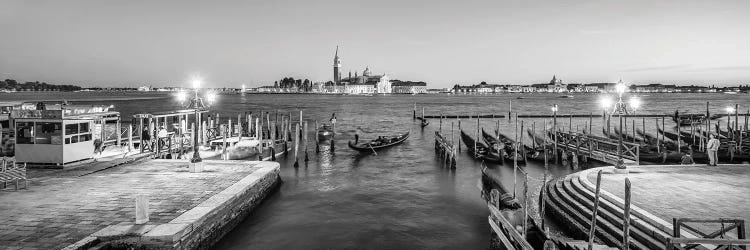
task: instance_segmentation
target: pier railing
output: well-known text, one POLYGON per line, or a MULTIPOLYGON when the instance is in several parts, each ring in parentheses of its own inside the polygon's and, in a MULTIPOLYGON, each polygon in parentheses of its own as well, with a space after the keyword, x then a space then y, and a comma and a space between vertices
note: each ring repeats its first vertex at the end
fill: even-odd
POLYGON ((118 146, 127 145, 131 144, 130 140, 133 140, 133 143, 140 140, 140 134, 138 134, 136 130, 132 128, 130 124, 121 124, 114 127, 115 128, 105 129, 108 126, 103 126, 102 141, 104 146, 114 145, 118 146))
POLYGON ((207 141, 211 141, 216 139, 221 138, 221 131, 220 127, 212 127, 214 128, 210 128, 206 129, 206 135, 207 141))
POLYGON ((0 160, 0 182, 2 182, 2 189, 6 188, 8 182, 15 182, 15 189, 18 190, 20 181, 23 181, 25 189, 27 187, 26 168, 25 164, 18 164, 14 157, 2 157, 0 160))
POLYGON ((639 144, 630 142, 622 141, 621 144, 616 140, 584 133, 574 132, 556 131, 558 146, 563 146, 570 150, 575 150, 581 154, 588 154, 590 158, 596 154, 601 155, 601 153, 612 156, 617 156, 618 152, 617 153, 618 144, 620 144, 620 153, 623 159, 631 160, 639 164, 640 146, 639 144))
POLYGON ((530 250, 534 249, 526 240, 515 228, 512 223, 505 218, 502 213, 497 207, 492 204, 488 204, 488 206, 490 213, 488 220, 491 227, 505 246, 511 246, 515 249, 524 250, 530 250))
POLYGON ((667 238, 666 250, 681 250, 694 249, 702 245, 714 249, 745 250, 750 245, 750 241, 745 238, 746 231, 745 230, 744 220, 740 219, 704 219, 682 218, 673 218, 673 233, 674 237, 667 238), (708 233, 693 225, 686 224, 689 223, 698 224, 711 224, 716 226, 720 225, 718 230, 708 233), (685 238, 681 237, 681 232, 683 228, 692 232, 704 238, 685 238), (733 239, 727 235, 732 234, 731 230, 736 230, 733 239))

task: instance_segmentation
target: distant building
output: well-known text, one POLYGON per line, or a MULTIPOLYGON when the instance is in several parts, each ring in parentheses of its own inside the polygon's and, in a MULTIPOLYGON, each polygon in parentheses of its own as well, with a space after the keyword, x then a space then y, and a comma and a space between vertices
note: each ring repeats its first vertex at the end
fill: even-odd
POLYGON ((608 93, 615 92, 615 89, 616 83, 589 83, 589 84, 584 85, 590 89, 595 88, 600 92, 608 93))
POLYGON ((340 69, 341 67, 341 63, 340 59, 338 55, 338 47, 337 45, 334 60, 333 70, 334 78, 334 83, 337 85, 341 83, 341 73, 340 69))
POLYGON ((151 88, 148 86, 141 86, 140 88, 139 86, 137 90, 140 91, 151 91, 151 88))
POLYGON ((379 75, 372 75, 368 65, 360 77, 355 71, 355 76, 352 76, 350 71, 348 78, 341 78, 341 61, 338 52, 338 46, 334 58, 334 66, 333 71, 334 77, 334 81, 324 85, 322 89, 326 93, 338 93, 361 94, 390 93, 392 92, 392 88, 390 80, 387 74, 379 75))
POLYGON ((399 94, 419 94, 428 93, 425 82, 417 82, 403 81, 395 80, 391 82, 392 89, 392 93, 399 94))

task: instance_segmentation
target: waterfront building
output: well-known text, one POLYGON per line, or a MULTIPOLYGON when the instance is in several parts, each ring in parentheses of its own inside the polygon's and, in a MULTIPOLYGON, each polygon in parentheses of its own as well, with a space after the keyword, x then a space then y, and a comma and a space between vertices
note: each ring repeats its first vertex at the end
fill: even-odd
POLYGON ((597 86, 593 85, 584 84, 583 87, 583 91, 588 93, 592 93, 599 92, 599 88, 597 86))
POLYGON ((507 92, 512 93, 519 93, 523 92, 523 87, 520 85, 509 85, 507 86, 508 90, 507 92))
POLYGON ((399 94, 421 94, 428 93, 425 82, 414 82, 394 80, 391 84, 392 86, 392 93, 399 94))
POLYGON ((593 88, 595 87, 599 92, 608 93, 614 93, 615 91, 615 86, 618 84, 616 83, 590 83, 585 86, 590 86, 588 87, 593 88))
POLYGON ((583 84, 576 83, 572 83, 567 85, 567 91, 570 92, 575 92, 577 93, 584 92, 584 89, 583 84))
POLYGON ((141 86, 140 88, 139 86, 137 90, 140 91, 151 91, 151 87, 147 86, 141 86))
POLYGON ((568 89, 566 84, 564 84, 562 80, 557 78, 554 74, 551 80, 547 85, 547 92, 553 92, 557 93, 568 92, 568 89))
POLYGON ((524 86, 520 86, 521 90, 521 92, 526 93, 532 93, 537 92, 537 88, 534 87, 529 85, 522 85, 524 86))
POLYGON ((368 94, 386 94, 392 92, 391 82, 387 74, 377 75, 372 74, 368 66, 363 71, 361 77, 356 71, 354 76, 352 76, 350 71, 348 78, 341 78, 341 60, 338 54, 338 45, 336 51, 334 58, 334 68, 333 66, 334 81, 324 86, 323 90, 328 93, 368 94), (344 89, 340 89, 342 85, 344 89))

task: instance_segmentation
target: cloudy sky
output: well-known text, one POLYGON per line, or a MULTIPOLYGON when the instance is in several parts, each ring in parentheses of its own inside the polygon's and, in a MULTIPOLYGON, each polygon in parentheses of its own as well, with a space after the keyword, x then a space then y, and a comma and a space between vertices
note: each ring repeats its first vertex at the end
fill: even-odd
POLYGON ((201 75, 210 86, 255 86, 268 83, 286 76, 322 81, 332 80, 331 66, 335 47, 340 45, 344 76, 349 70, 361 72, 368 64, 374 73, 386 73, 397 79, 426 81, 435 87, 446 87, 456 83, 473 83, 481 81, 496 83, 535 83, 548 81, 554 73, 567 82, 596 82, 615 81, 619 78, 636 83, 681 83, 749 84, 750 78, 750 1, 608 1, 518 1, 361 0, 300 0, 230 1, 140 0, 116 1, 88 0, 0 0, 0 78, 94 86, 187 85, 190 76, 201 75))

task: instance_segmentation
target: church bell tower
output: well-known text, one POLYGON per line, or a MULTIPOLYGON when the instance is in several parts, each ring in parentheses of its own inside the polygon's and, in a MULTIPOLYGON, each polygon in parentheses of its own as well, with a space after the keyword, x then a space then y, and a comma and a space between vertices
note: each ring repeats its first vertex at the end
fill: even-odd
POLYGON ((336 85, 340 84, 341 80, 341 73, 340 69, 341 67, 341 63, 340 59, 338 55, 338 47, 337 45, 334 59, 333 70, 334 78, 334 82, 336 85))

